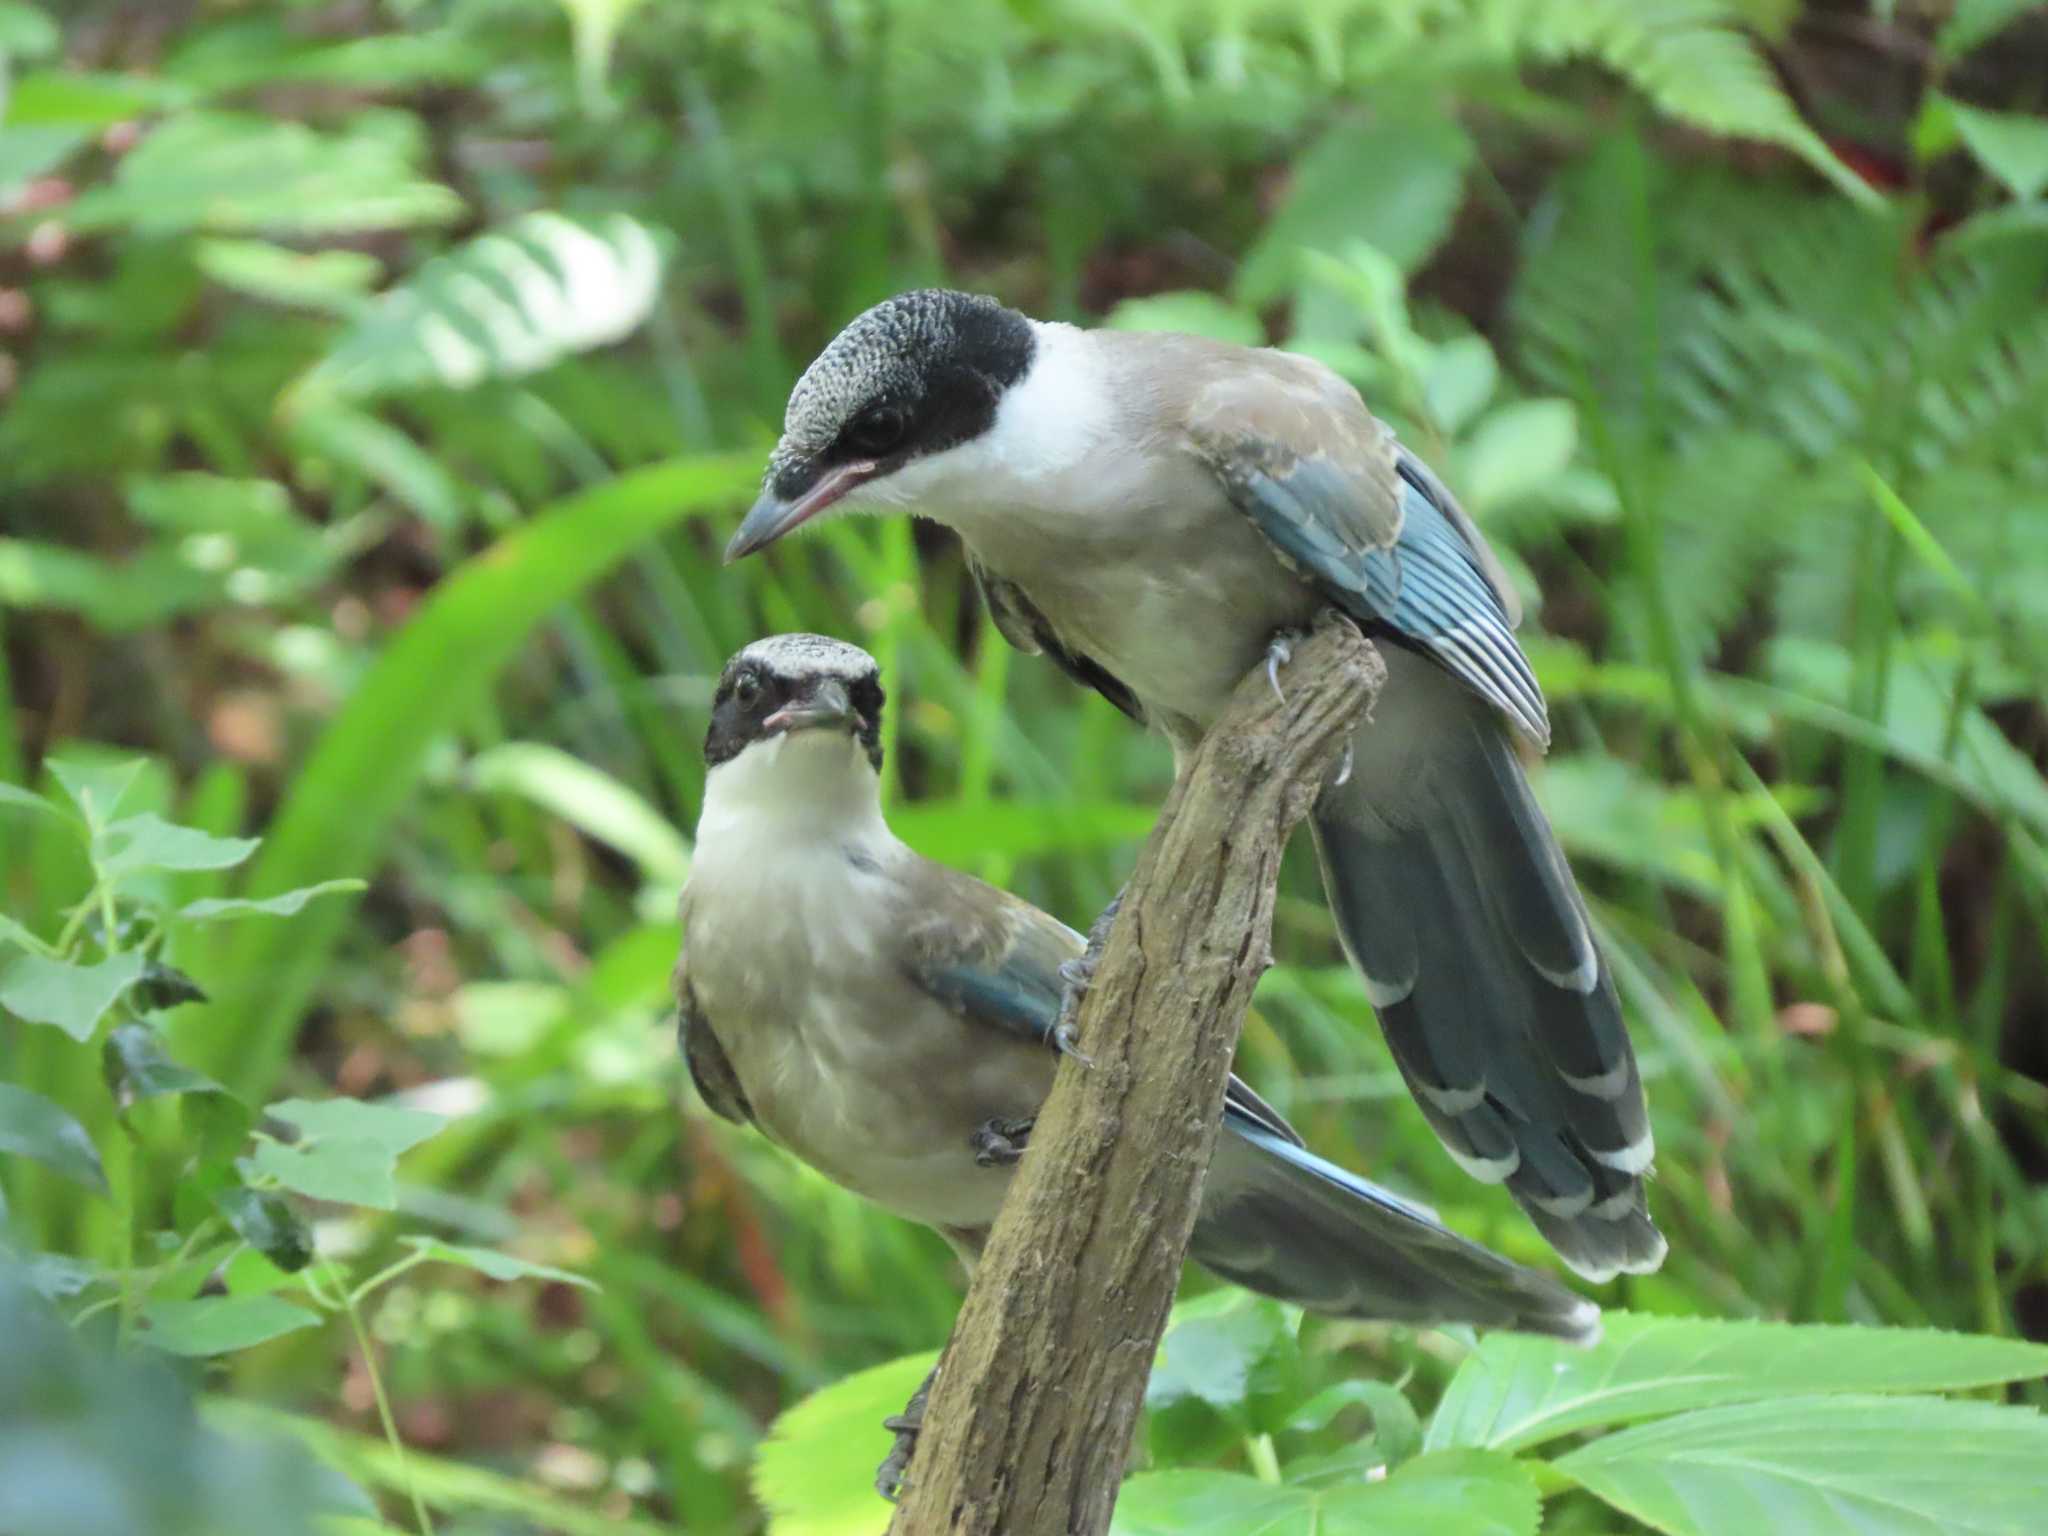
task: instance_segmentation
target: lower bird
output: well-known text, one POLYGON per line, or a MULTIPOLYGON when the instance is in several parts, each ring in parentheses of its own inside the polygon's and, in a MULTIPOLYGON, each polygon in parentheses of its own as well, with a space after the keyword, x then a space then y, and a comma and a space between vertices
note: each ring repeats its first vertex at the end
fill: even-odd
MULTIPOLYGON (((1084 953, 1082 936, 1014 895, 918 855, 890 831, 879 801, 883 691, 875 661, 859 647, 816 635, 787 634, 754 642, 727 663, 716 690, 704 749, 708 772, 691 873, 680 904, 685 946, 675 975, 682 1052, 705 1103, 724 1118, 751 1125, 843 1187, 942 1233, 968 1266, 976 1261, 1061 1052, 1062 965, 1084 953)), ((1199 1263, 1246 1288, 1328 1315, 1425 1325, 1458 1322, 1593 1340, 1600 1311, 1546 1274, 1519 1266, 1447 1230, 1433 1214, 1308 1152, 1293 1128, 1233 1076, 1190 1250, 1199 1263)), ((906 1411, 877 1485, 891 1494, 907 1464, 925 1392, 906 1411)))

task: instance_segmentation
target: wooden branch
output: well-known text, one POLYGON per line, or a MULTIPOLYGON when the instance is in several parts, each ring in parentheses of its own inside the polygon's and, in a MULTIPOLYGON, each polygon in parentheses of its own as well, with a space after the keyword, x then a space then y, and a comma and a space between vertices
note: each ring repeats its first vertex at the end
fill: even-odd
POLYGON ((1274 889, 1284 846, 1385 677, 1382 660, 1347 622, 1324 623, 1280 673, 1286 700, 1277 699, 1262 664, 1241 685, 1177 785, 1142 852, 1077 1025, 1091 1068, 1064 1061, 986 1246, 942 1360, 891 1536, 1098 1536, 1108 1527, 1154 1356, 1179 1278, 1220 1122, 1225 1084, 1244 1014, 1269 959, 1274 889))

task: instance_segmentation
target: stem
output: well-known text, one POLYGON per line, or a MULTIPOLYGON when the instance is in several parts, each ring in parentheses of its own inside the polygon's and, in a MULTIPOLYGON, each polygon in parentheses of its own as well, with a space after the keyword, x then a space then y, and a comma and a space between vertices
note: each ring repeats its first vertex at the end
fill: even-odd
POLYGON ((352 1308, 360 1303, 376 1290, 411 1269, 428 1261, 428 1254, 423 1250, 416 1249, 406 1257, 396 1261, 357 1286, 345 1296, 344 1305, 352 1308))
POLYGON ((401 1439, 377 1363, 373 1345, 367 1333, 354 1293, 343 1291, 343 1306, 362 1355, 382 1427, 410 1499, 421 1536, 433 1536, 432 1522, 422 1499, 401 1439))

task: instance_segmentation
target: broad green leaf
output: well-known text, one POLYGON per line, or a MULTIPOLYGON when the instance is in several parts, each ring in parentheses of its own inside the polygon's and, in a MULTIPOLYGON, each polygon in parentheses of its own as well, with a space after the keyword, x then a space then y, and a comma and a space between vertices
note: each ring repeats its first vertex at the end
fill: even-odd
POLYGON ((598 1289, 596 1283, 587 1277, 561 1268, 522 1259, 493 1249, 451 1244, 430 1238, 410 1236, 401 1240, 434 1261, 453 1264, 468 1268, 500 1281, 533 1278, 555 1281, 590 1290, 598 1289))
POLYGON ((1110 327, 1129 331, 1188 333, 1245 346, 1262 346, 1266 338, 1260 317, 1209 292, 1187 291, 1152 295, 1120 301, 1106 319, 1110 327))
POLYGON ((779 1416, 758 1448, 752 1470, 754 1494, 769 1514, 769 1536, 871 1536, 887 1522, 889 1507, 874 1489, 875 1469, 891 1447, 891 1436, 879 1427, 883 1419, 899 1413, 938 1360, 937 1351, 903 1358, 850 1376, 811 1395, 779 1416))
POLYGON ((142 1309, 148 1342, 168 1353, 187 1356, 210 1356, 245 1349, 295 1331, 319 1326, 321 1319, 316 1314, 274 1296, 210 1297, 189 1301, 158 1301, 142 1309))
POLYGON ((82 1125, 65 1110, 41 1095, 9 1083, 0 1082, 0 1152, 29 1157, 78 1184, 105 1195, 108 1189, 98 1150, 82 1125))
POLYGON ((1947 102, 1957 133, 1977 161, 2021 201, 2032 201, 2048 188, 2048 120, 2025 114, 1988 111, 1951 100, 1947 102))
POLYGON ((46 766, 51 775, 66 792, 90 826, 97 829, 105 826, 141 773, 145 760, 138 758, 121 760, 90 758, 86 759, 50 759, 46 766))
POLYGON ((1556 1471, 1668 1536, 1756 1536, 1759 1532, 1852 1533, 1856 1536, 2026 1536, 2040 1529, 2048 1483, 2048 1422, 2031 1409, 1921 1397, 1793 1396, 1690 1413, 1601 1438, 1553 1462, 1556 1471))
POLYGON ((82 613, 98 628, 116 632, 136 630, 214 602, 219 589, 218 577, 192 568, 177 551, 161 545, 147 546, 118 564, 64 546, 27 540, 0 538, 0 603, 25 608, 43 607, 82 613))
POLYGON ((1363 1406, 1371 1413, 1374 1437, 1388 1462, 1400 1462, 1414 1455, 1422 1445, 1422 1429, 1414 1408, 1405 1394, 1387 1382, 1353 1379, 1336 1382, 1296 1408, 1288 1420, 1289 1429, 1310 1432, 1323 1429, 1346 1407, 1363 1406))
POLYGON ((43 797, 16 785, 0 782, 0 809, 12 808, 52 815, 60 814, 55 806, 43 797))
POLYGON ((1577 442, 1576 412, 1570 402, 1558 399, 1533 399, 1506 404, 1486 416, 1457 452, 1455 481, 1461 500, 1478 514, 1536 492, 1571 465, 1577 442))
POLYGON ((26 184, 52 171, 91 138, 91 129, 82 126, 50 125, 28 126, 0 125, 0 205, 11 201, 26 184))
MULTIPOLYGON (((471 712, 541 619, 655 533, 690 516, 725 507, 749 493, 760 472, 755 455, 672 462, 640 470, 557 504, 509 534, 441 581, 352 692, 293 781, 244 892, 261 897, 339 875, 366 875, 380 858, 394 818, 414 791, 432 745, 471 712)), ((216 974, 244 981, 209 1008, 182 1012, 173 1031, 186 1056, 253 1097, 270 1087, 346 920, 346 903, 314 905, 294 924, 243 924, 236 929, 216 974)))
POLYGON ((100 128, 140 117, 152 111, 178 106, 189 99, 189 93, 176 83, 137 74, 120 74, 51 67, 24 76, 14 85, 6 104, 9 126, 50 126, 100 128))
POLYGON ((479 753, 470 763, 469 778, 478 789, 521 795, 636 862, 648 881, 679 886, 689 876, 690 846, 659 811, 635 790, 553 745, 527 742, 506 742, 479 753))
POLYGON ((474 77, 490 60, 454 30, 374 32, 363 36, 322 36, 289 25, 284 17, 258 13, 200 29, 169 54, 162 65, 166 73, 181 82, 214 94, 295 81, 391 91, 413 83, 454 82, 474 77))
POLYGON ((358 398, 423 384, 465 389, 486 379, 524 376, 571 355, 620 340, 643 323, 658 295, 663 262, 661 242, 653 229, 620 213, 588 226, 549 212, 536 212, 435 258, 369 307, 302 384, 302 390, 358 398))
POLYGON ((1158 1409, 1186 1399, 1197 1399, 1221 1411, 1242 1404, 1255 1366, 1287 1335, 1287 1324, 1278 1304, 1239 1292, 1223 1291, 1178 1306, 1163 1335, 1146 1392, 1146 1406, 1158 1409))
POLYGON ((310 235, 402 228, 449 223, 461 214, 462 202, 453 192, 418 175, 419 145, 360 118, 345 131, 327 135, 294 121, 237 113, 201 110, 179 114, 152 131, 120 164, 111 185, 88 191, 71 206, 67 218, 83 232, 127 227, 146 235, 168 235, 198 229, 220 232, 274 232, 310 235))
POLYGON ((214 836, 199 829, 174 824, 152 813, 143 813, 106 826, 101 836, 98 862, 103 876, 113 877, 150 869, 190 871, 231 868, 247 859, 259 845, 260 840, 214 836))
POLYGON ((30 1286, 49 1301, 62 1301, 78 1295, 106 1277, 96 1264, 89 1260, 70 1255, 43 1252, 28 1256, 22 1267, 30 1286))
POLYGON ((0 947, 13 946, 43 955, 53 955, 53 949, 30 930, 11 918, 0 912, 0 947))
POLYGON ((1456 121, 1446 115, 1405 113, 1366 120, 1346 120, 1331 128, 1297 163, 1284 203, 1245 258, 1234 285, 1238 299, 1254 307, 1274 302, 1294 288, 1303 251, 1340 252, 1355 240, 1373 243, 1405 271, 1413 271, 1444 237, 1461 199, 1464 172, 1473 155, 1473 143, 1456 121))
POLYGON ((88 1040, 102 1017, 144 972, 144 957, 137 951, 126 951, 89 965, 75 964, 27 951, 0 960, 0 1008, 28 1022, 53 1025, 80 1042, 88 1040))
POLYGON ((232 898, 206 898, 189 903, 174 914, 180 919, 197 922, 229 920, 252 915, 291 916, 301 911, 309 902, 327 895, 354 894, 366 889, 367 883, 357 877, 324 881, 264 899, 232 898))
POLYGON ((309 1198, 386 1210, 396 1208, 395 1155, 371 1142, 345 1139, 311 1144, 287 1146, 268 1139, 258 1139, 251 1162, 252 1172, 276 1179, 282 1186, 309 1198))
POLYGON ((315 1101, 293 1098, 266 1106, 265 1114, 297 1127, 309 1141, 361 1141, 375 1146, 394 1157, 436 1134, 448 1123, 445 1116, 425 1111, 346 1098, 315 1101))
POLYGON ((1934 1331, 1663 1318, 1608 1312, 1603 1341, 1590 1350, 1519 1334, 1495 1333, 1460 1367, 1429 1426, 1426 1449, 1476 1445, 1511 1452, 1567 1433, 1713 1406, 1799 1393, 1940 1392, 2048 1375, 2048 1345, 1934 1331))
POLYGON ((19 59, 41 58, 58 51, 62 40, 60 29, 39 7, 20 0, 5 0, 0 5, 0 53, 19 59))
POLYGON ((157 1033, 146 1025, 130 1023, 116 1027, 109 1034, 104 1047, 106 1074, 117 1099, 129 1101, 192 1093, 224 1093, 219 1083, 171 1059, 164 1051, 157 1033))
MULTIPOLYGON (((287 1200, 272 1191, 259 1191, 236 1185, 216 1191, 212 1201, 237 1233, 267 1263, 283 1274, 295 1273, 309 1263, 315 1251, 311 1234, 287 1200)), ((250 1289, 231 1285, 231 1291, 250 1289)))
POLYGON ((1326 1488, 1267 1483, 1243 1474, 1187 1470, 1138 1474, 1124 1485, 1111 1527, 1111 1536, 1416 1536, 1536 1536, 1541 1516, 1540 1494, 1528 1472, 1508 1458, 1483 1452, 1457 1451, 1419 1457, 1380 1482, 1349 1482, 1326 1488))
POLYGON ((1426 409, 1431 420, 1446 434, 1456 434, 1492 397, 1498 384, 1499 368, 1493 349, 1482 336, 1465 335, 1433 348, 1422 368, 1421 381, 1426 409))

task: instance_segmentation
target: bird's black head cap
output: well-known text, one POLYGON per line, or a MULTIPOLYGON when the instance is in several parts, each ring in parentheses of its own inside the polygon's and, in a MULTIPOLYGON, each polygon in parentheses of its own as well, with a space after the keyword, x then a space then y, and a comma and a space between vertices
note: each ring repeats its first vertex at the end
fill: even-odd
POLYGON ((1037 346, 1030 320, 988 297, 937 288, 902 293, 871 308, 850 322, 801 376, 788 401, 782 439, 767 467, 766 488, 792 502, 830 471, 846 463, 874 461, 877 478, 910 461, 973 439, 992 425, 1004 390, 1025 376, 1037 346))
POLYGON ((878 773, 882 764, 881 721, 885 698, 876 661, 859 646, 816 634, 794 633, 768 637, 751 644, 727 661, 716 690, 704 749, 707 766, 715 767, 734 758, 748 746, 778 732, 777 717, 810 704, 830 685, 842 693, 852 708, 846 725, 878 773))

